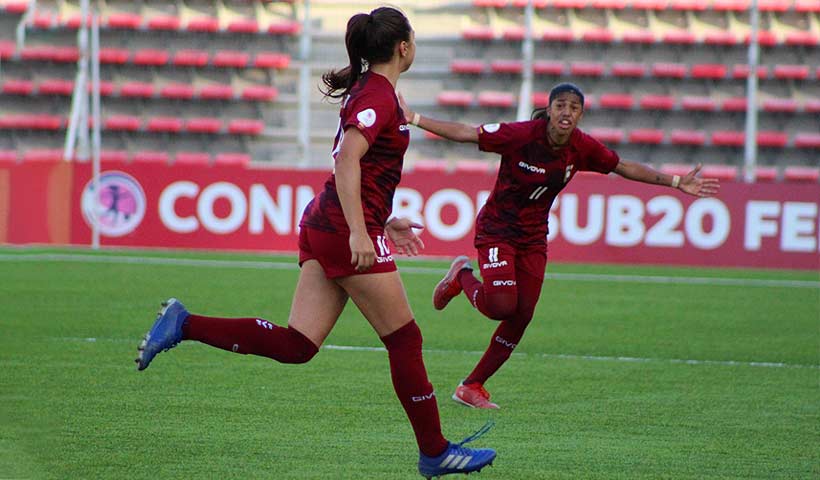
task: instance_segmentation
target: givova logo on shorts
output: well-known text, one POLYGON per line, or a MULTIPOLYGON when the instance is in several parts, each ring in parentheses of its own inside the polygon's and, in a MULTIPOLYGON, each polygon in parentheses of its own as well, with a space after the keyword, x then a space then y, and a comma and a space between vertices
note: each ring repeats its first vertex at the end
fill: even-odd
POLYGON ((380 235, 376 237, 376 245, 378 248, 379 252, 376 258, 376 263, 381 263, 393 261, 393 257, 392 256, 387 242, 384 236, 380 235))

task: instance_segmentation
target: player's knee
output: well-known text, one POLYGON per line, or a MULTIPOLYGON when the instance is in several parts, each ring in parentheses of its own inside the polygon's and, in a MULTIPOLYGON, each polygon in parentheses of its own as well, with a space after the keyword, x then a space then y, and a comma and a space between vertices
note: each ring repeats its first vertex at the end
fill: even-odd
POLYGON ((493 295, 486 298, 485 314, 490 318, 494 320, 504 320, 514 315, 517 308, 517 297, 512 295, 493 295))
POLYGON ((299 364, 303 364, 309 362, 318 352, 318 347, 308 338, 301 333, 294 329, 289 327, 288 331, 290 339, 290 344, 291 348, 286 357, 280 360, 282 363, 299 364))

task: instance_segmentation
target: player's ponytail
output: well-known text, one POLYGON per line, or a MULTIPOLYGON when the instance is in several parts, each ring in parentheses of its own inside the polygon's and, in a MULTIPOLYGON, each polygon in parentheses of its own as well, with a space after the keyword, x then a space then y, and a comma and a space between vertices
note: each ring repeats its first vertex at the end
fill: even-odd
POLYGON ((367 14, 362 13, 354 15, 348 22, 345 38, 345 42, 349 60, 349 65, 339 70, 331 70, 322 75, 323 89, 319 88, 325 96, 333 98, 341 98, 347 95, 364 72, 372 65, 389 62, 392 58, 397 43, 410 40, 411 28, 409 22, 403 13, 394 8, 388 7, 380 7, 367 14))
POLYGON ((531 115, 531 120, 546 119, 548 120, 547 107, 543 107, 541 108, 534 109, 531 115))

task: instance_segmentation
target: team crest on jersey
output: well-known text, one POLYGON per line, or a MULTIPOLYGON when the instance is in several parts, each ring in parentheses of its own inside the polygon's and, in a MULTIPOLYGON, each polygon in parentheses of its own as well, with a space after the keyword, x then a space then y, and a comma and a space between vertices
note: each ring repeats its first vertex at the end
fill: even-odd
POLYGON ((376 112, 371 108, 362 111, 357 114, 357 119, 361 125, 365 127, 365 128, 373 126, 376 121, 376 112))
POLYGON ((484 132, 489 133, 494 133, 498 131, 500 127, 500 123, 494 123, 492 124, 486 124, 481 127, 484 132))

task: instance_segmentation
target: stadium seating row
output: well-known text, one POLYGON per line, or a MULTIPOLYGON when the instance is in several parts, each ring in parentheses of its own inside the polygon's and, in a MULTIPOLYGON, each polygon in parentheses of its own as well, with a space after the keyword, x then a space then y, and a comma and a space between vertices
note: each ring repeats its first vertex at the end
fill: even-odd
MULTIPOLYGON (((177 152, 173 155, 163 151, 149 150, 143 150, 132 152, 124 150, 101 150, 100 155, 101 162, 122 163, 132 162, 139 163, 172 163, 176 165, 197 165, 201 166, 212 165, 233 165, 246 166, 250 164, 251 159, 249 154, 238 152, 225 152, 219 153, 184 151, 177 152)), ((13 150, 0 150, 0 166, 22 162, 54 162, 63 160, 63 151, 59 149, 33 149, 20 152, 13 150)))
MULTIPOLYGON (((665 144, 683 146, 742 147, 745 141, 744 131, 722 130, 711 131, 678 129, 667 131, 659 129, 635 129, 628 132, 619 128, 590 128, 585 131, 600 141, 610 144, 619 144, 624 143, 650 145, 660 145, 665 144)), ((757 145, 761 147, 774 148, 785 148, 789 147, 805 149, 820 149, 820 133, 810 132, 798 132, 793 135, 790 143, 788 133, 773 131, 759 131, 757 135, 757 145)), ((442 138, 430 132, 425 132, 424 137, 433 140, 438 140, 442 138)))
MULTIPOLYGON (((679 97, 668 95, 647 94, 640 97, 627 93, 607 93, 596 96, 588 94, 585 98, 585 109, 597 109, 668 111, 678 110, 712 112, 746 112, 747 102, 746 97, 730 97, 716 98, 708 96, 696 96, 686 95, 679 97)), ((468 108, 476 106, 491 108, 511 108, 516 105, 517 99, 515 93, 499 91, 482 91, 477 94, 466 90, 444 90, 437 95, 436 100, 438 106, 468 108)), ((820 98, 811 98, 800 101, 793 99, 765 98, 759 102, 759 108, 766 112, 775 113, 820 113, 820 98)), ((549 92, 533 92, 532 101, 534 105, 547 105, 549 92)))
MULTIPOLYGON (((579 9, 592 8, 590 9, 618 10, 627 9, 695 11, 713 10, 718 11, 733 11, 740 12, 747 11, 751 4, 751 0, 532 0, 535 8, 579 9)), ((758 0, 758 5, 761 11, 784 12, 791 10, 802 12, 820 12, 820 4, 813 0, 758 0)), ((507 7, 522 8, 527 6, 528 0, 472 0, 473 7, 482 7, 503 8, 507 7)))
MULTIPOLYGON (((536 75, 547 75, 552 76, 569 75, 587 77, 660 78, 683 79, 687 78, 711 80, 744 79, 748 76, 750 68, 747 64, 730 65, 710 63, 701 63, 689 64, 669 62, 658 62, 651 64, 636 62, 616 62, 612 63, 584 61, 566 62, 558 60, 534 60, 533 71, 536 75)), ((499 59, 486 61, 481 59, 455 59, 450 62, 450 72, 462 75, 504 74, 520 75, 524 69, 522 60, 499 59)), ((813 67, 803 64, 778 64, 772 66, 758 65, 757 75, 759 79, 796 80, 820 80, 820 66, 813 67)))
MULTIPOLYGON (((145 82, 129 81, 118 84, 108 81, 101 81, 100 86, 100 95, 106 97, 135 98, 156 98, 176 100, 240 100, 266 102, 276 101, 279 91, 274 87, 263 85, 248 85, 241 88, 236 88, 228 84, 211 84, 195 85, 179 83, 169 83, 162 85, 157 85, 145 82)), ((44 78, 37 81, 22 79, 12 79, 5 77, 5 81, 0 81, 0 94, 5 95, 38 96, 72 96, 74 88, 74 81, 57 78, 44 78)))
MULTIPOLYGON (((214 117, 183 118, 170 116, 160 116, 147 118, 131 115, 109 115, 103 121, 102 129, 110 131, 164 133, 172 133, 250 135, 259 135, 263 133, 265 126, 263 120, 243 118, 225 119, 214 117)), ((25 114, 0 114, 0 130, 36 130, 55 131, 64 130, 67 126, 67 118, 60 115, 23 113, 25 114)))
MULTIPOLYGON (((259 52, 252 55, 246 52, 234 50, 220 50, 212 52, 195 49, 182 49, 171 52, 167 50, 150 48, 141 48, 132 51, 126 48, 106 47, 100 49, 100 64, 124 65, 128 64, 147 67, 159 67, 168 65, 179 67, 255 68, 268 69, 287 69, 291 59, 289 54, 277 52, 259 52)), ((45 44, 25 46, 18 52, 14 43, 10 41, 0 41, 0 60, 43 61, 58 63, 76 63, 79 58, 79 49, 74 46, 46 45, 45 44)))

